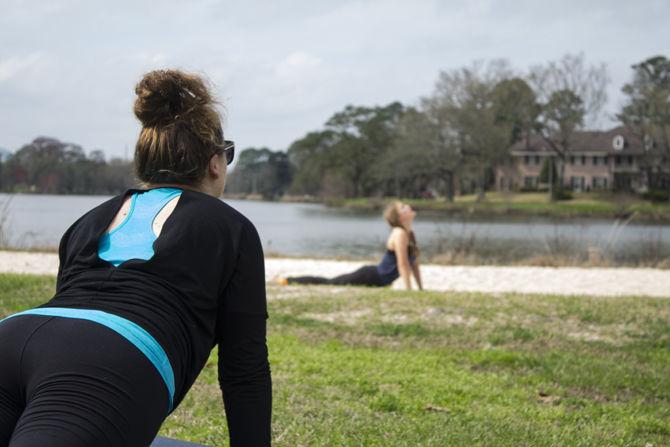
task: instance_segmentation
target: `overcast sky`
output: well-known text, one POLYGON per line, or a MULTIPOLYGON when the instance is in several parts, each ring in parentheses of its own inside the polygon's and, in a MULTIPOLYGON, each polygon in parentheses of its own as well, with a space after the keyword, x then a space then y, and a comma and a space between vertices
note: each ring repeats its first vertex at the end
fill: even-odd
POLYGON ((534 0, 328 0, 212 0, 182 1, 0 0, 0 147, 15 150, 42 134, 82 145, 85 150, 102 149, 110 156, 131 155, 139 126, 132 113, 133 87, 143 73, 153 68, 176 67, 205 74, 216 85, 216 93, 226 107, 225 137, 235 140, 239 148, 258 145, 282 150, 309 131, 319 129, 328 117, 348 104, 381 105, 397 100, 415 105, 420 97, 430 94, 439 71, 461 67, 474 61, 507 58, 520 73, 532 65, 555 60, 567 53, 584 53, 589 64, 607 63, 610 77, 608 112, 613 113, 622 102, 620 87, 631 77, 630 65, 656 54, 670 55, 670 1, 664 0, 566 0, 556 1, 534 0))

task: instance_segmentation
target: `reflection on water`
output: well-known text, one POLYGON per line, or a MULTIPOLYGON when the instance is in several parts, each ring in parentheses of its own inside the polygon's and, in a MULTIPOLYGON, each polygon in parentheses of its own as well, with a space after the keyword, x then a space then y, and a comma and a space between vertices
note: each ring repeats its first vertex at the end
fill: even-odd
MULTIPOLYGON (((546 219, 532 219, 524 221, 479 221, 419 215, 414 228, 423 253, 431 257, 449 252, 466 255, 475 255, 484 261, 499 262, 511 261, 544 255, 586 254, 590 248, 595 248, 612 258, 629 261, 656 260, 670 257, 670 227, 665 225, 644 225, 633 223, 623 226, 616 225, 614 221, 592 220, 553 221, 546 219)), ((380 215, 328 208, 321 205, 246 201, 225 201, 247 216, 257 227, 266 253, 300 256, 337 257, 373 259, 381 255, 389 228, 380 215)), ((7 208, 8 217, 5 224, 7 244, 19 248, 56 248, 63 232, 80 216, 109 197, 93 196, 14 195, 7 208)), ((0 202, 6 202, 10 196, 0 194, 0 202)))

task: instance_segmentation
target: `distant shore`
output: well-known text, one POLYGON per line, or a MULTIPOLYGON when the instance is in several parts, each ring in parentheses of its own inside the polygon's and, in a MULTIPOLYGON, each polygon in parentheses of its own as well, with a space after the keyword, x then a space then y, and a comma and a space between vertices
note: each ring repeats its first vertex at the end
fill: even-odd
MULTIPOLYGON (((637 222, 654 223, 670 223, 670 203, 654 203, 629 196, 600 198, 596 195, 586 194, 576 195, 573 200, 551 202, 547 199, 546 194, 532 193, 513 194, 489 193, 483 201, 477 202, 474 196, 459 196, 452 202, 436 199, 403 199, 419 211, 475 218, 495 218, 502 217, 515 218, 536 217, 567 220, 575 218, 620 219, 630 219, 637 222)), ((365 198, 328 201, 328 205, 358 210, 373 211, 381 210, 388 201, 380 198, 365 198)))
MULTIPOLYGON (((630 220, 635 222, 659 224, 670 223, 670 202, 655 202, 644 200, 639 196, 630 194, 598 193, 575 193, 573 199, 552 202, 548 200, 547 193, 538 193, 532 192, 514 193, 488 192, 483 201, 477 201, 476 194, 457 196, 450 202, 443 198, 429 198, 425 199, 374 197, 348 198, 321 197, 306 195, 285 195, 275 199, 268 199, 259 194, 235 193, 225 193, 223 200, 239 200, 296 203, 322 204, 329 207, 346 209, 363 213, 379 213, 389 201, 400 200, 408 203, 416 210, 428 215, 445 216, 473 219, 509 219, 542 218, 555 220, 592 219, 630 220)), ((1 194, 8 196, 15 194, 40 194, 29 192, 1 194)))
MULTIPOLYGON (((420 199, 400 199, 410 204, 415 210, 436 215, 447 215, 464 218, 484 219, 507 218, 513 219, 528 218, 545 218, 561 220, 568 220, 576 218, 587 219, 629 219, 636 222, 651 223, 670 223, 670 203, 645 201, 636 195, 604 193, 576 193, 573 199, 553 202, 549 201, 546 193, 510 193, 488 192, 483 201, 478 202, 475 195, 457 196, 452 203, 442 198, 420 199)), ((353 211, 372 213, 379 212, 394 198, 369 197, 363 198, 322 198, 311 196, 286 195, 277 201, 292 203, 320 203, 330 207, 349 209, 353 211)), ((250 200, 261 201, 265 200, 260 194, 226 194, 224 198, 231 200, 250 200)))
MULTIPOLYGON (((633 296, 670 297, 670 270, 642 268, 598 268, 505 266, 454 266, 424 265, 422 269, 425 290, 434 291, 449 291, 476 292, 500 294, 511 293, 604 296, 633 296)), ((363 262, 291 258, 266 258, 266 281, 273 283, 281 277, 305 275, 335 276, 362 266, 363 262)), ((9 273, 47 275, 56 275, 58 270, 58 256, 54 253, 0 251, 0 273, 9 273)), ((391 287, 402 290, 402 284, 398 281, 391 287)))

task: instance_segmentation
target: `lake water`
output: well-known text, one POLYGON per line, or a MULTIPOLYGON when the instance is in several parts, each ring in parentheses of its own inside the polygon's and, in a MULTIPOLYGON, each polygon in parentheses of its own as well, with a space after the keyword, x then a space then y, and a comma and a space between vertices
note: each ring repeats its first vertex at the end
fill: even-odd
MULTIPOLYGON (((546 219, 503 221, 479 221, 458 219, 418 213, 415 225, 415 232, 423 252, 429 257, 456 251, 496 262, 512 261, 540 255, 586 253, 590 247, 598 249, 617 259, 626 261, 657 260, 670 257, 670 225, 647 225, 632 223, 621 227, 615 220, 591 220, 553 221, 546 219)), ((370 259, 378 257, 382 253, 389 228, 379 214, 363 214, 316 204, 305 204, 225 200, 232 206, 248 217, 257 227, 266 253, 297 256, 363 258, 370 259)), ((81 215, 110 198, 105 196, 9 195, 0 194, 0 223, 3 230, 4 243, 14 248, 56 248, 63 232, 81 215)))

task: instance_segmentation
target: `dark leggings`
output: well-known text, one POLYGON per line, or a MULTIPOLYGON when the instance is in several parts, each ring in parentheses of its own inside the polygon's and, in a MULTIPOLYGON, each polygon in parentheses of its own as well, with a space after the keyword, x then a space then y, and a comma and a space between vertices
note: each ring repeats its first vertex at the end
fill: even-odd
POLYGON ((291 277, 287 278, 288 284, 319 284, 342 285, 382 286, 383 286, 381 279, 377 270, 376 266, 364 266, 351 273, 341 275, 330 279, 322 277, 311 276, 291 277))
POLYGON ((122 447, 147 447, 154 438, 167 414, 168 395, 161 377, 146 357, 133 345, 115 332, 100 324, 79 319, 28 315, 11 318, 0 323, 0 447, 80 447, 99 446, 122 447))

